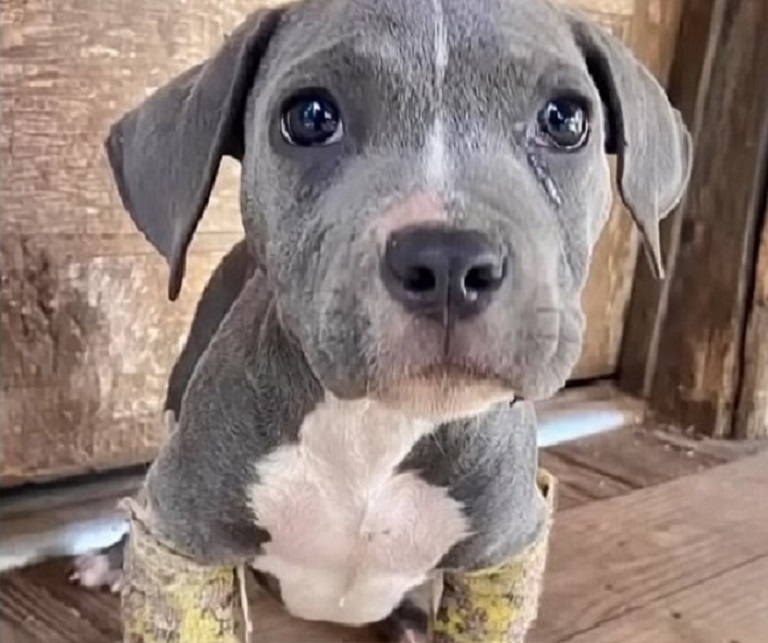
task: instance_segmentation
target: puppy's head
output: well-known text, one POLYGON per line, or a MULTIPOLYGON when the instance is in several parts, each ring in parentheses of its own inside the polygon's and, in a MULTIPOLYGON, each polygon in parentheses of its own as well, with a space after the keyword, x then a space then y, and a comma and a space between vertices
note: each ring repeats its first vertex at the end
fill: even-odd
POLYGON ((690 173, 689 134, 658 84, 619 42, 578 15, 537 0, 306 0, 252 14, 211 59, 175 79, 114 125, 106 145, 123 201, 135 222, 171 265, 170 296, 175 297, 181 285, 186 249, 206 205, 223 154, 242 161, 241 209, 247 237, 268 272, 285 328, 301 343, 310 365, 325 388, 341 397, 369 396, 421 412, 462 414, 514 395, 541 397, 561 387, 580 354, 583 323, 579 300, 592 248, 608 214, 611 196, 608 154, 618 155, 619 191, 640 229, 653 267, 661 273, 658 221, 677 204, 690 173))

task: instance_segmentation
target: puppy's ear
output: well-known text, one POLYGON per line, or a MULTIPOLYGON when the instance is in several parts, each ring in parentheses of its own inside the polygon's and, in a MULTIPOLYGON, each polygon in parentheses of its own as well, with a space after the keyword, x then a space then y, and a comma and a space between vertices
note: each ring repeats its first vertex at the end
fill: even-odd
POLYGON ((607 111, 607 153, 617 155, 619 189, 623 200, 641 233, 651 268, 657 278, 664 276, 659 237, 659 223, 680 201, 690 178, 692 155, 691 137, 678 111, 671 106, 665 92, 652 75, 621 42, 597 25, 573 12, 570 16, 573 33, 607 111))
POLYGON ((178 296, 185 271, 186 251, 209 199, 223 155, 229 155, 241 161, 244 151, 243 123, 245 104, 260 61, 283 13, 280 9, 266 9, 252 14, 226 41, 217 53, 207 61, 186 71, 159 89, 113 125, 105 143, 107 154, 124 207, 152 245, 165 257, 171 267, 167 294, 172 301, 178 296))

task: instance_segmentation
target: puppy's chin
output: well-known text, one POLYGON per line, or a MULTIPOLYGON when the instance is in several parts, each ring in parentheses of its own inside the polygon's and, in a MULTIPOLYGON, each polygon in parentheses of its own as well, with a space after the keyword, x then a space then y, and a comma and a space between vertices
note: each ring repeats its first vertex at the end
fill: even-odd
POLYGON ((495 405, 504 402, 512 402, 515 398, 515 393, 500 381, 491 379, 478 379, 464 374, 446 373, 439 373, 414 377, 407 377, 386 383, 369 392, 369 396, 385 406, 419 417, 439 422, 444 422, 471 417, 487 411, 495 405))

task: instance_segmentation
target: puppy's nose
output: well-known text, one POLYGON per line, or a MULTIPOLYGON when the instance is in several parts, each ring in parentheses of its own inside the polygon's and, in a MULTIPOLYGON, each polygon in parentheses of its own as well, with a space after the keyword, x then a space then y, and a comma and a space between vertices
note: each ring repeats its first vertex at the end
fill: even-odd
POLYGON ((394 232, 388 239, 382 264, 383 280, 391 295, 411 312, 444 320, 445 313, 464 318, 478 314, 488 305, 506 277, 506 261, 496 244, 480 232, 421 227, 394 232))

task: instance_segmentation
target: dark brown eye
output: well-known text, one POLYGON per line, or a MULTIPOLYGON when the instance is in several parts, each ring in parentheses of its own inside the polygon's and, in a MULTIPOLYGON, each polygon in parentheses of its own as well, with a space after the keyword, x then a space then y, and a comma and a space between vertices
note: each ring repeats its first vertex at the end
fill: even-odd
POLYGON ((305 147, 327 145, 339 141, 343 133, 343 127, 339 109, 334 101, 324 93, 318 92, 305 92, 294 97, 287 102, 282 112, 281 125, 281 132, 286 141, 292 144, 305 147))
POLYGON ((537 137, 544 145, 565 151, 572 151, 583 147, 588 140, 589 130, 589 121, 587 111, 580 101, 569 98, 557 98, 547 102, 537 115, 537 137))

